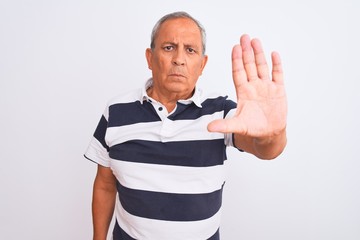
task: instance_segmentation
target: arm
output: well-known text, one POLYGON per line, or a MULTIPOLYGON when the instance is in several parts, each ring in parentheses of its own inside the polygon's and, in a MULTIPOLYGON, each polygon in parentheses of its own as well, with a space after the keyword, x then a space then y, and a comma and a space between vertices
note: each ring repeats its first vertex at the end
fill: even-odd
POLYGON ((240 44, 234 46, 232 53, 232 67, 233 77, 237 98, 237 107, 235 115, 232 118, 215 120, 208 125, 208 131, 227 133, 234 133, 235 146, 262 159, 272 159, 278 156, 282 152, 286 145, 286 129, 287 103, 284 85, 282 67, 280 57, 278 53, 272 53, 272 75, 270 76, 266 59, 260 41, 257 39, 250 40, 249 36, 243 35, 240 40, 240 44))
POLYGON ((285 129, 278 134, 278 135, 270 137, 258 138, 243 136, 239 134, 235 134, 234 137, 235 142, 234 143, 236 147, 254 155, 259 158, 265 160, 270 160, 275 158, 281 154, 287 143, 286 131, 285 129))
POLYGON ((114 209, 116 196, 116 180, 110 168, 105 167, 98 165, 97 175, 94 182, 93 191, 92 211, 93 219, 93 240, 105 240, 107 236, 108 230, 112 217, 114 209))

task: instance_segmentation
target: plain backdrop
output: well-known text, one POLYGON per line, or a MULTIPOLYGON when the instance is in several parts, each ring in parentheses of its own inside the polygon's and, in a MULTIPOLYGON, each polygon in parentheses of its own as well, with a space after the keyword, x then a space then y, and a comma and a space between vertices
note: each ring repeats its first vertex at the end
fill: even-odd
POLYGON ((274 50, 280 52, 283 61, 289 106, 288 125, 288 145, 282 155, 274 161, 262 161, 233 149, 228 150, 228 175, 224 195, 221 234, 223 240, 319 240, 355 240, 360 239, 360 197, 359 116, 360 102, 359 91, 360 71, 359 2, 355 0, 323 1, 310 0, 296 1, 263 0, 245 1, 179 1, 61 0, 0 0, 0 162, 0 239, 9 240, 26 239, 37 240, 92 239, 91 213, 92 184, 96 171, 96 165, 84 159, 83 155, 108 100, 121 92, 140 87, 150 75, 145 59, 145 49, 149 46, 151 29, 159 18, 170 12, 184 10, 191 14, 206 27, 208 40, 207 44, 208 64, 198 83, 205 90, 228 94, 231 98, 235 98, 231 74, 230 51, 243 32, 261 39, 267 56, 274 50))

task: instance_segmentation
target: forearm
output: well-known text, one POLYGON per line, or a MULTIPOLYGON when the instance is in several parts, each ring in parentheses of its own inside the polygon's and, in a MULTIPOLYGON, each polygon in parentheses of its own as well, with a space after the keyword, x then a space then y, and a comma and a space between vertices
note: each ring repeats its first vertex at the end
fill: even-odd
POLYGON ((93 195, 92 207, 93 225, 93 240, 106 240, 109 228, 110 223, 113 215, 115 203, 116 195, 116 190, 115 185, 106 186, 100 181, 95 180, 94 184, 93 195))
POLYGON ((257 138, 239 135, 235 134, 234 138, 236 143, 234 143, 236 147, 252 154, 261 159, 266 160, 270 160, 275 158, 281 154, 285 147, 287 142, 286 129, 284 129, 278 134, 273 136, 261 138, 257 138))

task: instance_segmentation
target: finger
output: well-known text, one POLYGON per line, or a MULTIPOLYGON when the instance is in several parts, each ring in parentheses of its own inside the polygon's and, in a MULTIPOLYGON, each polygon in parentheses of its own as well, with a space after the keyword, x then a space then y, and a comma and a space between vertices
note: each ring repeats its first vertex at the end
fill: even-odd
POLYGON ((247 35, 242 35, 240 39, 240 41, 242 49, 243 62, 247 77, 248 81, 257 80, 258 78, 254 55, 250 40, 250 37, 247 35))
POLYGON ((270 78, 269 73, 269 69, 267 64, 266 59, 260 40, 256 39, 253 39, 251 42, 252 47, 254 52, 255 57, 255 61, 257 69, 257 73, 260 79, 267 80, 271 79, 270 78))
POLYGON ((241 134, 246 132, 246 128, 245 125, 233 118, 228 118, 230 119, 221 119, 215 120, 209 123, 207 127, 208 131, 211 132, 230 133, 239 133, 241 134))
POLYGON ((277 52, 273 52, 271 56, 272 58, 272 81, 277 82, 275 83, 283 84, 284 82, 283 71, 280 56, 277 52))
POLYGON ((247 77, 244 66, 242 56, 242 49, 240 45, 236 45, 233 47, 232 54, 232 75, 235 88, 237 96, 239 97, 240 96, 239 92, 240 88, 243 84, 247 83, 247 77))

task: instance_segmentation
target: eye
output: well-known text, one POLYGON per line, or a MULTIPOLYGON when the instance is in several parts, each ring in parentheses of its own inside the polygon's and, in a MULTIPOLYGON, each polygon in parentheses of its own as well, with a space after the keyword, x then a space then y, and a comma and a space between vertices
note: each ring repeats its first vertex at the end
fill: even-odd
POLYGON ((187 51, 190 53, 196 53, 196 50, 192 48, 187 48, 187 51))
POLYGON ((172 46, 165 46, 163 49, 166 51, 170 51, 174 49, 174 47, 172 46))

